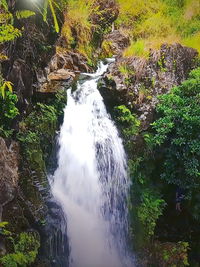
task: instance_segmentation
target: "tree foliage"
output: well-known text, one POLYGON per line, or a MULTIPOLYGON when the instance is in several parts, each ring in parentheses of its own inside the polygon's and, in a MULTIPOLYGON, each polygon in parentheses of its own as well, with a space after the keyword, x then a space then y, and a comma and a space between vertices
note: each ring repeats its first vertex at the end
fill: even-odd
POLYGON ((157 111, 160 117, 151 125, 155 131, 153 139, 154 144, 163 148, 164 159, 163 170, 161 176, 166 182, 178 185, 183 188, 191 190, 200 187, 200 106, 200 67, 190 73, 189 78, 179 86, 172 89, 171 92, 160 97, 160 102, 157 106, 157 111))

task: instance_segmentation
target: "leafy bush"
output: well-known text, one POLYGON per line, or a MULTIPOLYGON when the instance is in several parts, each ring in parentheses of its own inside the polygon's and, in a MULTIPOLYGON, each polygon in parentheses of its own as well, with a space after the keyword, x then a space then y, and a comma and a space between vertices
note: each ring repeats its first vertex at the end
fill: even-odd
POLYGON ((49 105, 38 103, 35 108, 24 121, 20 122, 20 130, 17 136, 19 141, 21 142, 23 148, 23 152, 25 157, 28 161, 31 168, 36 170, 42 173, 45 171, 45 164, 44 160, 45 160, 51 147, 51 142, 52 144, 55 133, 57 125, 57 116, 55 108, 51 105, 49 105))
POLYGON ((17 38, 21 36, 22 34, 21 30, 13 26, 15 17, 18 19, 28 18, 29 17, 34 15, 36 14, 32 11, 28 10, 24 10, 16 11, 16 13, 14 15, 9 12, 7 2, 8 1, 2 0, 0 4, 1 13, 0 14, 0 44, 5 42, 12 41, 17 38))
POLYGON ((166 204, 164 200, 159 197, 159 195, 155 194, 155 192, 148 189, 147 189, 142 192, 141 199, 141 203, 137 208, 137 213, 138 217, 144 228, 145 234, 145 238, 148 240, 152 235, 153 237, 155 226, 156 226, 156 222, 160 215, 162 215, 162 212, 166 204))
POLYGON ((189 192, 196 188, 198 188, 200 184, 200 115, 199 117, 200 111, 200 68, 199 68, 191 72, 189 79, 184 82, 180 86, 173 88, 169 94, 162 95, 160 98, 160 102, 157 106, 157 110, 159 117, 152 125, 153 129, 156 131, 152 141, 156 145, 163 147, 164 155, 163 171, 161 176, 166 182, 177 185, 188 190, 189 192))
POLYGON ((5 97, 0 96, 0 135, 4 137, 9 137, 12 133, 13 131, 11 126, 12 126, 13 119, 19 114, 19 112, 16 106, 16 104, 18 100, 16 95, 11 93, 10 91, 6 91, 5 93, 5 97))
POLYGON ((132 136, 136 135, 138 132, 140 124, 140 122, 136 117, 136 116, 132 114, 130 110, 124 105, 119 106, 115 107, 115 114, 116 120, 120 125, 121 130, 124 137, 129 138, 132 136))
POLYGON ((30 266, 30 264, 34 263, 35 260, 38 253, 38 250, 40 246, 39 238, 37 234, 35 233, 28 233, 24 232, 19 235, 19 240, 16 244, 14 241, 14 253, 8 254, 0 258, 0 262, 2 263, 4 267, 17 267, 19 266, 23 267, 30 266))
POLYGON ((92 25, 90 21, 90 16, 93 10, 93 8, 94 0, 69 0, 68 3, 68 11, 66 15, 65 22, 62 29, 62 35, 65 36, 67 41, 72 44, 75 41, 73 31, 76 33, 76 39, 77 45, 81 45, 84 46, 88 44, 91 40, 91 33, 92 25))

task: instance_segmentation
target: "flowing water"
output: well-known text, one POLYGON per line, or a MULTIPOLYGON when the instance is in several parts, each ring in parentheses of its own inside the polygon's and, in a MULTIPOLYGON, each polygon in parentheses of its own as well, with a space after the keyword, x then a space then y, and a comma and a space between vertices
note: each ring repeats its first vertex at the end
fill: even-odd
POLYGON ((52 193, 56 200, 61 206, 65 215, 67 224, 67 234, 69 239, 70 251, 70 267, 128 267, 133 266, 132 260, 130 259, 126 243, 128 229, 127 214, 127 195, 129 187, 129 183, 127 175, 126 156, 123 148, 122 141, 119 136, 116 128, 105 108, 102 97, 97 89, 97 81, 106 70, 108 65, 102 63, 95 74, 85 74, 86 78, 79 82, 76 91, 68 90, 68 101, 64 113, 64 119, 59 138, 58 167, 54 174, 51 184, 52 193))

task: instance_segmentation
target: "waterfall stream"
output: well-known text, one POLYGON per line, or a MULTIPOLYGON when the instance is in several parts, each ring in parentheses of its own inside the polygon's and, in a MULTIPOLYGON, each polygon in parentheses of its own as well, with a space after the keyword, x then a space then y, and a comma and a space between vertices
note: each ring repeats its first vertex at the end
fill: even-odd
POLYGON ((66 218, 70 250, 70 267, 128 267, 133 266, 132 260, 129 256, 126 239, 127 239, 128 226, 127 197, 129 186, 129 181, 127 175, 126 157, 122 143, 115 126, 107 112, 100 94, 97 88, 97 81, 106 70, 109 65, 101 63, 95 74, 85 74, 86 79, 79 80, 76 91, 68 90, 68 102, 64 111, 64 119, 59 138, 58 167, 50 181, 52 193, 56 200, 62 208, 66 218))

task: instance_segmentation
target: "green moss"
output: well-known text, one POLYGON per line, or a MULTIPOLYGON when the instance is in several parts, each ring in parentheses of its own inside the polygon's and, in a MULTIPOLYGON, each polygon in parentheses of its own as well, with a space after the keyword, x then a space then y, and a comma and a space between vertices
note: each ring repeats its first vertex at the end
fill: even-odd
POLYGON ((57 112, 53 106, 44 104, 38 103, 33 111, 29 115, 28 117, 23 120, 20 124, 20 130, 17 136, 22 146, 24 158, 29 162, 30 169, 34 170, 41 174, 45 172, 46 168, 45 167, 45 161, 47 158, 51 148, 57 127, 57 112))

